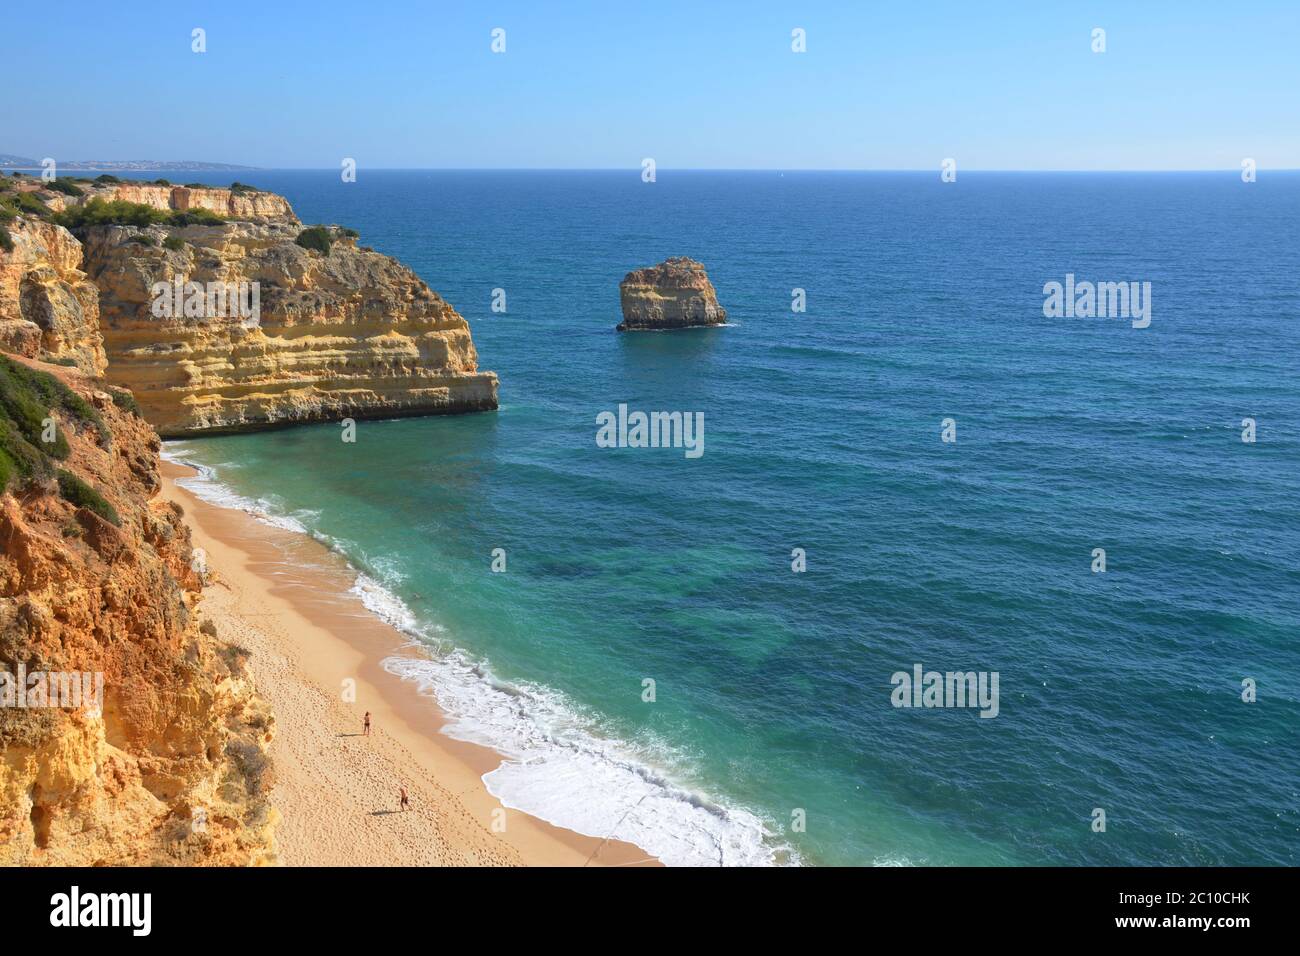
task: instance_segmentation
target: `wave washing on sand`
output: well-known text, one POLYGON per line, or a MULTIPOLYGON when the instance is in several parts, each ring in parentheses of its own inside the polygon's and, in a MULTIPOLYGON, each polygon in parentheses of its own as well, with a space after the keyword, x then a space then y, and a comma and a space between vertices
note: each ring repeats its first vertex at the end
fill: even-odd
POLYGON ((582 834, 631 842, 669 865, 772 865, 780 859, 793 863, 792 855, 775 847, 764 821, 748 810, 722 806, 678 786, 635 753, 631 745, 592 732, 592 722, 558 692, 532 684, 503 682, 458 650, 434 659, 394 657, 383 662, 386 671, 417 683, 421 693, 431 693, 451 720, 442 730, 454 738, 490 747, 506 757, 501 766, 482 777, 490 792, 505 805, 582 834))
MULTIPOLYGON (((382 663, 388 672, 415 683, 420 693, 432 694, 448 719, 442 731, 455 739, 486 746, 506 757, 501 766, 482 777, 490 793, 508 807, 585 835, 634 843, 667 865, 759 866, 801 862, 791 848, 778 843, 763 819, 747 809, 721 805, 677 785, 653 766, 677 763, 669 746, 655 747, 656 754, 642 757, 632 745, 595 732, 596 720, 555 690, 527 683, 510 683, 497 679, 486 665, 449 644, 442 628, 422 622, 399 597, 379 582, 354 568, 357 578, 351 590, 368 610, 410 637, 433 657, 390 657, 382 663)), ((180 443, 172 443, 161 452, 165 459, 197 469, 199 475, 176 482, 206 503, 236 509, 277 528, 309 535, 336 552, 345 553, 339 542, 316 533, 295 517, 274 514, 276 503, 242 496, 218 482, 214 469, 185 458, 180 443)))
POLYGON ((241 495, 216 481, 215 469, 183 457, 178 443, 165 443, 159 454, 163 460, 195 469, 199 473, 194 477, 177 479, 176 483, 202 500, 215 506, 244 512, 268 525, 284 530, 316 537, 302 522, 293 517, 275 514, 276 503, 263 499, 252 499, 241 495))

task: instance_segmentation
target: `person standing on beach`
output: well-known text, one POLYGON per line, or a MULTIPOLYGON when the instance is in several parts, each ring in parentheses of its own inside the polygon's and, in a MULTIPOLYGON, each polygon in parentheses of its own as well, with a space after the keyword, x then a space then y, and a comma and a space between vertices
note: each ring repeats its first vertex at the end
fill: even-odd
POLYGON ((406 812, 409 808, 409 799, 406 787, 402 784, 399 788, 400 792, 400 808, 402 812, 406 812))
POLYGON ((371 727, 371 715, 369 711, 366 711, 364 715, 364 736, 369 736, 371 727))

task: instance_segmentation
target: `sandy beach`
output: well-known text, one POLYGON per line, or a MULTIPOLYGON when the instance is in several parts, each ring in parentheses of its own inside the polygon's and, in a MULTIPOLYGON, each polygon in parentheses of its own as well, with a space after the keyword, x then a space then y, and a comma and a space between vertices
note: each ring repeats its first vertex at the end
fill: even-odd
POLYGON ((215 624, 219 638, 248 649, 248 668, 275 715, 273 804, 283 818, 277 830, 278 860, 285 865, 482 865, 603 866, 658 865, 634 844, 581 835, 502 806, 485 788, 480 776, 500 765, 502 757, 490 749, 458 741, 438 732, 446 719, 433 700, 380 667, 386 657, 419 655, 407 637, 369 612, 349 590, 355 577, 341 558, 308 536, 272 527, 247 514, 206 503, 175 483, 193 470, 165 460, 163 496, 182 505, 195 547, 205 549, 210 572, 198 616, 215 624), (399 787, 406 785, 411 810, 399 812, 399 787), (372 714, 372 733, 363 736, 363 714, 372 714), (356 702, 344 699, 354 685, 356 702))

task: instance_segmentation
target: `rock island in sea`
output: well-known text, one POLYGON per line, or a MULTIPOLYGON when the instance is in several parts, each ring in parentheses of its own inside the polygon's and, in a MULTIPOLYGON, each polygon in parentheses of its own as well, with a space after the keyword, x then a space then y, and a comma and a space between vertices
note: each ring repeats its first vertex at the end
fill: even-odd
POLYGON ((664 330, 725 324, 727 313, 718 303, 716 292, 701 263, 686 257, 672 257, 659 264, 629 272, 620 285, 621 304, 623 320, 617 327, 617 331, 664 330))

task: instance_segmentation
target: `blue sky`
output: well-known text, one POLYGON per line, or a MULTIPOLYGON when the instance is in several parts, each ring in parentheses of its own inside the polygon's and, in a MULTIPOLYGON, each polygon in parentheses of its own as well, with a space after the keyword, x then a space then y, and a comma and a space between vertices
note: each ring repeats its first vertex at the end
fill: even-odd
POLYGON ((13 6, 0 42, 8 90, 0 102, 0 152, 60 159, 195 159, 272 167, 336 167, 344 156, 363 167, 638 168, 644 156, 664 168, 937 169, 944 157, 955 157, 959 169, 1234 169, 1249 156, 1263 169, 1300 166, 1300 0, 1080 3, 1051 2, 673 2, 374 2, 151 3, 126 1, 13 6), (207 30, 207 53, 191 53, 192 28, 207 30), (806 29, 807 53, 790 52, 794 27, 806 29), (491 30, 506 29, 506 53, 491 53, 491 30), (1106 53, 1091 52, 1092 28, 1106 29, 1106 53))

